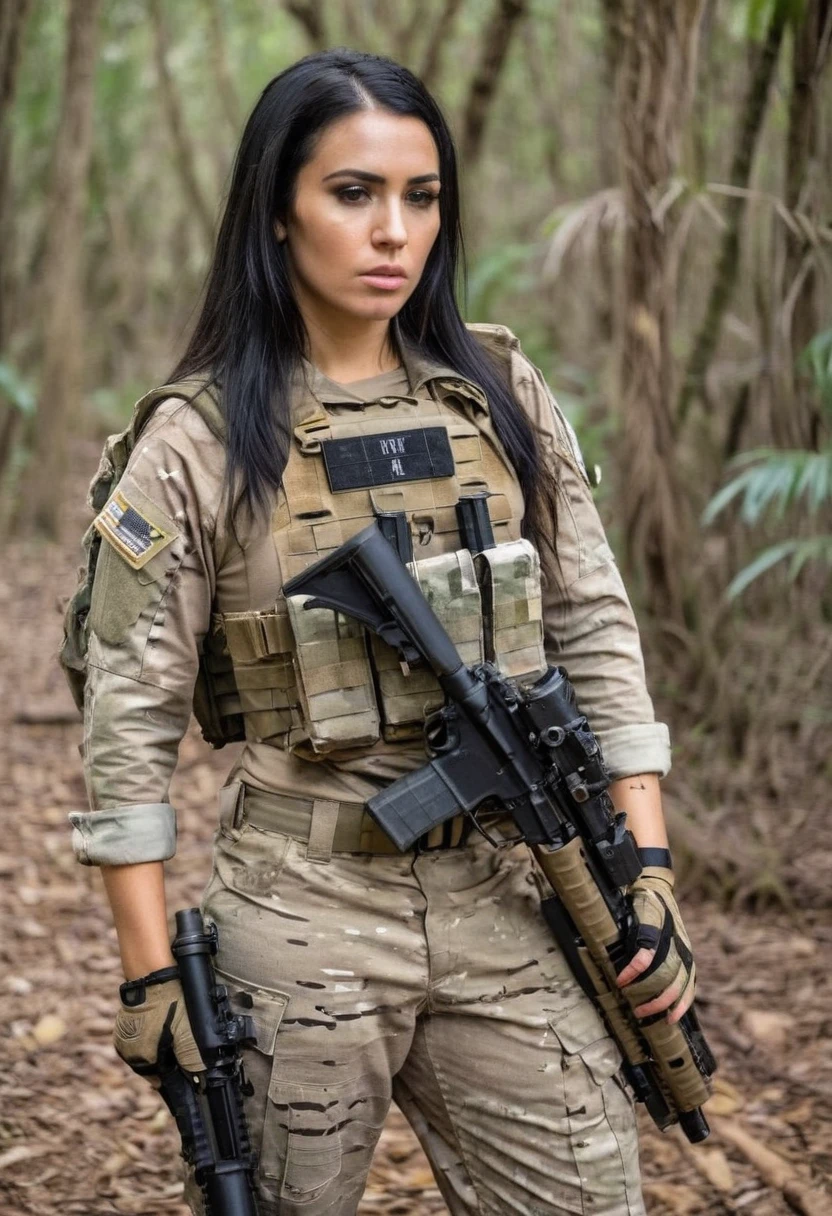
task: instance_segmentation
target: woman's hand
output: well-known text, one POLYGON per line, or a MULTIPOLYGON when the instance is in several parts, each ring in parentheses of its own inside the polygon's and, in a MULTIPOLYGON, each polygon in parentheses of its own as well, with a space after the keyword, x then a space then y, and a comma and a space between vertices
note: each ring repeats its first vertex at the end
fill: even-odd
POLYGON ((630 888, 634 912, 640 927, 638 937, 639 949, 617 978, 618 987, 628 987, 628 999, 641 1001, 632 1010, 638 1018, 648 1018, 668 1010, 667 1023, 677 1023, 693 1002, 695 993, 695 969, 689 939, 673 894, 674 876, 672 870, 661 867, 647 867, 630 888))
POLYGON ((205 1067, 193 1036, 185 1007, 180 980, 174 975, 163 979, 167 972, 175 972, 175 968, 166 968, 140 980, 127 982, 121 989, 121 1005, 116 1018, 114 1044, 117 1053, 134 1071, 148 1079, 156 1090, 164 1073, 176 1065, 188 1074, 204 1071, 205 1067))

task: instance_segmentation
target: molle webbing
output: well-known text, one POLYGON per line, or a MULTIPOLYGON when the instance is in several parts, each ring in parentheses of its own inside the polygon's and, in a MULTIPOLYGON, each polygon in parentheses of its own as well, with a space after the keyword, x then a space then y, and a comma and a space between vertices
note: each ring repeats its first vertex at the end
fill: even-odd
POLYGON ((288 746, 290 734, 294 728, 300 728, 302 717, 292 655, 294 644, 293 634, 286 615, 272 611, 260 613, 228 613, 213 617, 217 629, 224 631, 227 651, 233 665, 233 674, 247 738, 280 746, 288 746))
POLYGON ((322 608, 305 609, 306 595, 287 598, 290 620, 295 639, 295 664, 304 724, 314 751, 324 753, 340 748, 373 744, 379 738, 379 715, 376 706, 364 631, 356 620, 322 608))

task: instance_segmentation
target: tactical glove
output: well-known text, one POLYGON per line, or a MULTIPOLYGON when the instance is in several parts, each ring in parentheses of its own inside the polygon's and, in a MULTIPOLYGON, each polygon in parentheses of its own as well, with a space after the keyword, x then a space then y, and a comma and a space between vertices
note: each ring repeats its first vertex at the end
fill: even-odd
POLYGON ((639 925, 635 948, 655 949, 655 955, 648 968, 626 986, 627 997, 634 1007, 648 1004, 678 980, 679 996, 668 1009, 651 1016, 663 1018, 674 1011, 683 1000, 695 990, 695 970, 689 937, 685 929, 673 892, 675 878, 672 870, 663 866, 646 866, 630 888, 634 913, 639 925))
POLYGON ((141 979, 126 982, 120 986, 121 1006, 115 1022, 114 1043, 117 1053, 137 1074, 151 1078, 164 1077, 176 1063, 187 1074, 205 1071, 205 1067, 193 1036, 185 1007, 181 985, 176 967, 171 966, 151 973, 141 979))

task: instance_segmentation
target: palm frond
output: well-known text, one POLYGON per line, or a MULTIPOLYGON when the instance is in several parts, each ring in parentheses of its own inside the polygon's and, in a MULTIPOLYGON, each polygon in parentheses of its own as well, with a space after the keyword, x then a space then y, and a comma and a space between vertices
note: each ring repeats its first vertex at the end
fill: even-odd
POLYGON ((544 281, 551 282, 559 277, 568 261, 572 259, 586 261, 596 257, 602 239, 617 235, 625 223, 626 211, 621 190, 615 187, 601 190, 578 202, 557 208, 544 223, 543 230, 546 235, 552 234, 543 262, 542 273, 544 281))
POLYGON ((726 589, 726 597, 730 600, 736 599, 753 581, 776 564, 794 553, 799 541, 789 540, 765 549, 750 563, 736 575, 726 589))
POLYGON ((744 522, 751 525, 757 524, 767 510, 772 508, 776 518, 782 518, 787 510, 801 500, 805 500, 809 514, 814 514, 832 498, 832 449, 823 451, 759 449, 742 454, 733 461, 731 466, 742 468, 741 472, 718 491, 709 503, 702 517, 703 524, 709 524, 733 501, 740 497, 740 515, 744 522))

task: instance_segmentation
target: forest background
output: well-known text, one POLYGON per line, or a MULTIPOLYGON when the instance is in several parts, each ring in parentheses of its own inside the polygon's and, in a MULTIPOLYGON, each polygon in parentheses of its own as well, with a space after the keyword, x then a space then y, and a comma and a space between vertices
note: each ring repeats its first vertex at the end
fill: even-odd
MULTIPOLYGON (((764 1060, 753 1106, 741 1085, 724 1081, 717 1118, 746 1111, 742 1136, 779 1120, 780 1165, 729 1139, 693 1164, 679 1146, 674 1160, 647 1146, 653 1211, 808 1211, 829 1151, 811 1149, 825 1088, 810 1082, 832 1025, 793 1008, 795 991, 815 1010, 830 963, 829 796, 832 707, 832 131, 831 0, 340 0, 6 0, 0 8, 0 497, 6 654, 2 657, 9 821, 4 820, 8 910, 39 909, 20 938, 4 943, 12 973, 5 1026, 28 1082, 17 1077, 18 1098, 37 1091, 44 1058, 59 1059, 66 1031, 42 1026, 44 1008, 31 1009, 53 916, 69 934, 66 954, 100 973, 101 1051, 124 1103, 136 1100, 104 1044, 114 948, 98 879, 66 860, 65 812, 83 798, 75 751, 81 730, 53 662, 61 628, 55 601, 70 593, 87 513, 82 502, 104 436, 125 426, 134 399, 166 377, 193 319, 237 142, 247 113, 271 76, 311 50, 343 44, 393 56, 420 74, 446 109, 460 149, 469 273, 465 318, 511 325, 577 428, 601 510, 638 613, 657 716, 670 724, 675 766, 664 786, 677 869, 711 947, 710 1010, 723 1050, 741 1056, 743 1076, 764 1060), (716 977, 753 972, 732 1005, 716 977), (802 1120, 782 1118, 783 1093, 804 1105, 802 1120), (88 938, 92 906, 101 949, 88 938)), ((21 1156, 24 1121, 0 1121, 0 1191, 8 1178, 9 1212, 44 1211, 38 1153, 21 1156)), ((192 858, 208 856, 204 807, 228 754, 206 760, 190 737, 182 747, 184 831, 195 830, 192 858)), ((66 1190, 59 1211, 159 1211, 129 1205, 136 1136, 76 1210, 66 1190)), ((425 1180, 409 1188, 422 1204, 390 1211, 434 1211, 425 1180)))

